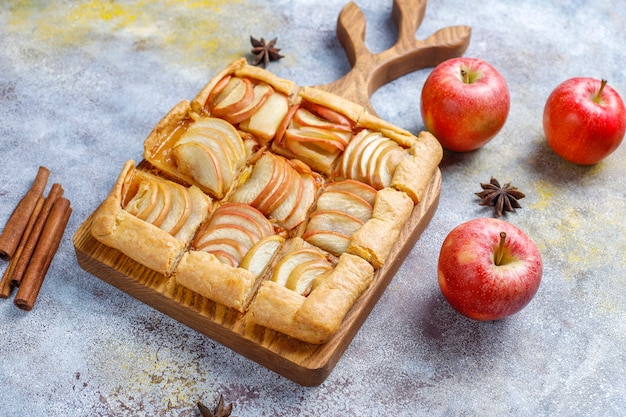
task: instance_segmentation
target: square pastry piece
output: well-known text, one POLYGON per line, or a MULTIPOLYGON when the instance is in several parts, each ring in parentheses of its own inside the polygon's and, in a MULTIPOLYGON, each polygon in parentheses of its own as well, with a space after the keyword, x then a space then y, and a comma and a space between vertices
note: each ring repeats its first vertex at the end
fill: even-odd
POLYGON ((128 160, 108 196, 95 212, 91 232, 96 239, 108 246, 118 250, 137 262, 166 275, 170 273, 201 224, 207 216, 211 201, 199 188, 194 186, 186 187, 177 183, 136 168, 133 160, 128 160))
POLYGON ((425 131, 416 136, 367 113, 360 105, 314 87, 299 87, 241 59, 232 63, 214 78, 190 101, 182 100, 158 123, 144 142, 144 166, 150 166, 150 172, 133 167, 132 160, 127 163, 113 189, 98 210, 92 224, 92 233, 100 242, 117 249, 147 267, 163 273, 180 285, 203 297, 238 311, 246 326, 261 326, 311 344, 323 344, 335 335, 348 312, 385 266, 404 228, 434 177, 443 154, 437 139, 425 131))

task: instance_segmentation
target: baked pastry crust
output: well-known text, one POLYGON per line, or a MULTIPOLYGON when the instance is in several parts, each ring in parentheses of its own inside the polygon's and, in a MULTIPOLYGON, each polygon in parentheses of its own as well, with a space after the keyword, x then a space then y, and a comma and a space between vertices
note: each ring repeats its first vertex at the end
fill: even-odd
POLYGON ((141 264, 174 278, 176 283, 220 304, 238 310, 246 322, 258 324, 312 344, 326 343, 337 332, 349 311, 370 285, 378 269, 385 265, 416 205, 420 203, 443 156, 441 145, 426 131, 416 136, 370 114, 360 105, 315 87, 300 87, 263 69, 248 65, 243 57, 233 62, 206 84, 193 100, 179 102, 157 124, 144 142, 144 159, 156 169, 152 173, 134 167, 134 161, 128 161, 110 193, 94 215, 92 233, 99 241, 120 251, 141 264), (125 195, 127 184, 140 178, 184 188, 189 194, 193 210, 185 227, 173 235, 129 212, 124 206, 131 199, 125 195), (274 229, 239 246, 234 235, 254 234, 254 230, 222 231, 203 241, 203 233, 211 227, 210 210, 230 203, 247 205, 259 211, 274 229), (349 188, 352 180, 368 187, 354 193, 368 201, 364 204, 341 200, 327 200, 325 217, 310 216, 322 205, 322 195, 338 183, 349 188), (216 119, 229 125, 229 134, 237 136, 242 142, 206 143, 193 129, 216 119), (321 242, 329 236, 306 238, 322 230, 333 232, 334 219, 342 217, 346 223, 336 231, 345 240, 324 246, 321 242), (212 157, 203 159, 196 154, 203 145, 208 149, 219 148, 212 157), (305 262, 306 255, 288 263, 289 257, 299 250, 314 254, 305 262), (216 162, 220 153, 229 155, 221 172, 216 162), (198 160, 213 164, 213 175, 198 160), (341 212, 333 204, 344 206, 341 212), (374 143, 380 146, 374 154, 374 143))
POLYGON ((362 228, 355 232, 351 238, 347 252, 357 255, 371 263, 377 269, 382 267, 396 242, 404 225, 411 215, 414 206, 413 202, 406 193, 390 188, 378 191, 372 214, 372 218, 365 223, 362 228))
POLYGON ((400 162, 396 169, 392 178, 391 187, 404 192, 417 204, 421 201, 438 166, 443 157, 443 151, 437 139, 429 132, 423 131, 419 133, 416 141, 411 145, 410 156, 400 162))
POLYGON ((239 311, 244 312, 255 289, 256 278, 253 273, 245 269, 232 267, 221 262, 212 254, 201 251, 189 251, 183 255, 173 274, 178 284, 182 285, 207 298, 239 311))
POLYGON ((91 230, 92 235, 99 241, 108 246, 116 249, 138 262, 160 273, 168 275, 192 238, 196 230, 206 217, 212 201, 196 187, 185 188, 180 185, 135 168, 133 160, 129 160, 125 164, 118 178, 109 194, 94 214, 91 230), (168 187, 182 188, 188 195, 188 201, 190 212, 185 222, 175 235, 141 219, 125 210, 125 192, 132 182, 142 180, 159 182, 168 187))
POLYGON ((314 344, 326 343, 338 330, 345 316, 358 298, 372 282, 374 275, 374 269, 370 264, 361 258, 350 254, 343 254, 333 270, 306 298, 272 281, 264 281, 258 291, 249 308, 248 317, 252 322, 280 332, 300 340, 314 344))

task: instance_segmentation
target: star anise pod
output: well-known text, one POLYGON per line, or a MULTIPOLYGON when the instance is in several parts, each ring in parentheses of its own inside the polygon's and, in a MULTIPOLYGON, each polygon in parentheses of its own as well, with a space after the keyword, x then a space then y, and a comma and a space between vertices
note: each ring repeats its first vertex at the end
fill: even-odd
POLYGON ((493 206, 496 218, 502 216, 504 212, 514 212, 516 208, 522 208, 518 201, 518 200, 525 197, 525 194, 520 191, 515 187, 510 185, 510 183, 506 183, 501 187, 500 182, 493 177, 491 177, 490 182, 480 184, 483 191, 475 194, 482 200, 478 203, 482 206, 493 206))
POLYGON ((276 61, 284 57, 279 53, 280 49, 276 48, 275 45, 277 41, 277 37, 273 39, 269 42, 267 44, 264 38, 258 40, 251 36, 250 37, 250 41, 253 47, 250 51, 256 56, 252 64, 257 65, 262 64, 264 69, 268 65, 270 61, 276 61))
POLYGON ((215 411, 211 411, 210 409, 200 402, 196 403, 203 417, 230 417, 232 410, 232 403, 225 406, 222 395, 220 395, 219 401, 215 411))

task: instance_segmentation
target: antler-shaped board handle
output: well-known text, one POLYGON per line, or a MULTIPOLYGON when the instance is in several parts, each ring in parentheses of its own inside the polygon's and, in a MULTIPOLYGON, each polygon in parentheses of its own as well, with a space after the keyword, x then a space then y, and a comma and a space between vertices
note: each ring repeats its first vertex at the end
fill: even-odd
POLYGON ((339 80, 317 87, 334 93, 362 105, 372 114, 376 114, 370 103, 370 97, 379 87, 401 76, 421 68, 433 67, 445 60, 462 55, 469 45, 471 30, 470 26, 451 26, 439 30, 424 40, 415 39, 415 34, 424 17, 427 0, 393 0, 392 16, 398 28, 399 35, 396 44, 383 52, 373 54, 365 44, 366 19, 361 9, 353 2, 348 3, 342 10, 337 20, 337 36, 346 53, 352 67, 351 71, 339 80))

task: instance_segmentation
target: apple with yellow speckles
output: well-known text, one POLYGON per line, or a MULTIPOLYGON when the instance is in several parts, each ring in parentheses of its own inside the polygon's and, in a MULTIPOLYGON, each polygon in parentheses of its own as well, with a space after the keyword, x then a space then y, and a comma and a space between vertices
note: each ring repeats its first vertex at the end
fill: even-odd
POLYGON ((474 320, 487 321, 503 319, 520 311, 532 300, 539 288, 542 276, 543 267, 541 255, 534 241, 519 228, 505 221, 491 218, 479 218, 462 223, 451 231, 442 244, 438 264, 438 282, 443 295, 452 307, 463 315, 474 320))

